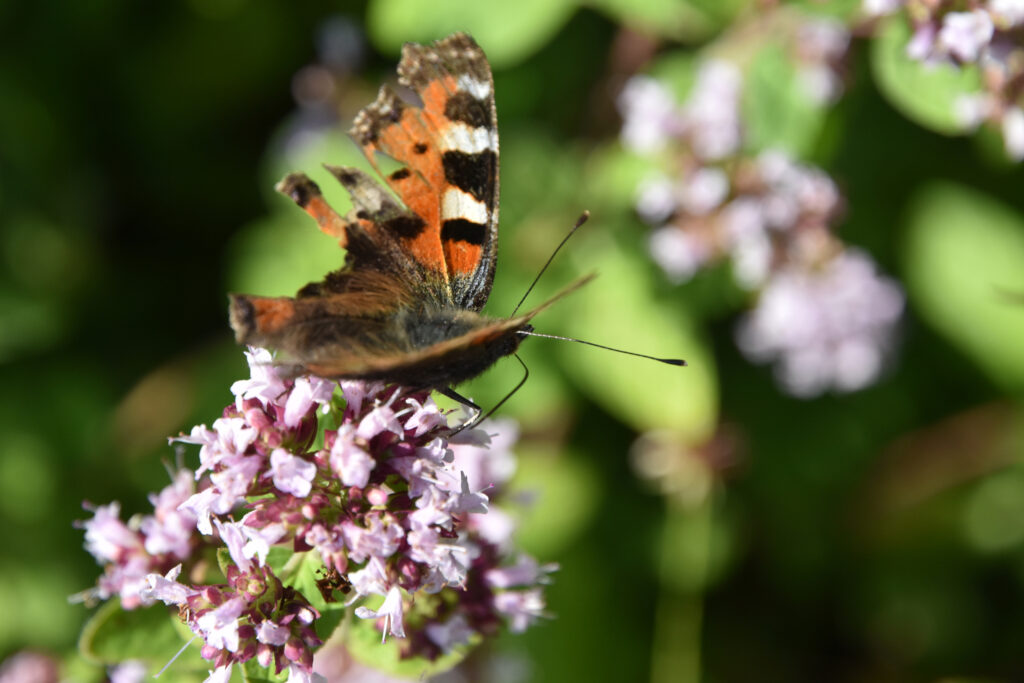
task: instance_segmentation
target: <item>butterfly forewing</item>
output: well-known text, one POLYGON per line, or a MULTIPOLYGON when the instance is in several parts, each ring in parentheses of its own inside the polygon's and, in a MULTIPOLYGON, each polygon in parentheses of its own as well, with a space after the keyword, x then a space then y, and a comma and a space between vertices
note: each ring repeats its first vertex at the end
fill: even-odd
POLYGON ((424 221, 417 231, 408 230, 398 235, 415 260, 423 267, 441 274, 453 305, 477 311, 484 306, 493 280, 497 242, 498 200, 498 135, 491 71, 482 50, 466 34, 456 34, 429 46, 406 44, 398 69, 399 83, 414 90, 420 102, 413 104, 400 99, 393 89, 383 86, 376 101, 358 114, 350 133, 376 168, 378 152, 396 160, 402 167, 386 176, 387 183, 409 209, 424 221))

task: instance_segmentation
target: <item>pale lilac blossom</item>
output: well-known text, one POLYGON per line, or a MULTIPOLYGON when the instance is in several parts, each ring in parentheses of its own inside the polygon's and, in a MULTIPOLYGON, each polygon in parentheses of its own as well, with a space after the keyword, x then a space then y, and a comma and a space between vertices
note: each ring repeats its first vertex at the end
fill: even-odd
POLYGON ((674 227, 667 226, 654 229, 649 238, 648 249, 653 259, 673 282, 678 283, 685 282, 694 276, 698 270, 710 260, 712 253, 710 248, 685 232, 674 227))
POLYGON ((337 383, 316 377, 298 377, 285 403, 284 422, 289 427, 297 427, 299 422, 308 412, 313 405, 321 405, 329 402, 337 383))
POLYGON ((129 529, 127 525, 120 520, 120 503, 114 502, 107 505, 95 507, 93 519, 83 522, 81 526, 85 529, 86 550, 99 560, 105 562, 116 562, 127 554, 135 552, 144 544, 138 533, 129 529))
POLYGON ((928 22, 924 22, 916 25, 909 41, 905 49, 906 55, 911 59, 928 63, 934 63, 938 61, 934 56, 938 30, 934 23, 928 22))
POLYGON ((1005 111, 1001 124, 1005 147, 1008 156, 1015 161, 1021 161, 1024 157, 1024 111, 1018 106, 1012 106, 1005 111))
POLYGON ((160 601, 168 605, 182 605, 191 597, 196 594, 196 590, 176 581, 182 570, 180 563, 168 571, 166 575, 150 574, 146 576, 146 587, 141 590, 142 597, 148 602, 160 601))
POLYGON ((685 136, 697 157, 709 161, 719 160, 738 152, 742 139, 742 130, 739 107, 742 84, 742 74, 736 66, 724 60, 708 59, 700 64, 692 91, 682 108, 685 136))
MULTIPOLYGON (((854 391, 878 379, 893 342, 895 328, 902 309, 902 291, 892 280, 876 275, 873 264, 862 266, 867 257, 846 249, 835 234, 834 223, 844 207, 837 184, 822 170, 799 162, 782 150, 768 148, 755 155, 744 152, 744 127, 739 116, 743 79, 736 65, 710 58, 701 64, 689 98, 679 106, 683 126, 663 141, 665 150, 676 152, 673 157, 655 159, 658 169, 639 188, 637 212, 653 224, 648 244, 651 257, 673 282, 684 282, 706 267, 726 260, 738 285, 757 296, 757 307, 742 320, 737 336, 741 350, 754 360, 775 363, 778 380, 785 390, 803 397, 829 390, 854 391), (878 304, 850 299, 860 291, 878 294, 878 304)), ((837 69, 849 46, 849 31, 829 19, 800 24, 798 57, 808 64, 837 69)), ((643 118, 643 100, 632 101, 629 87, 619 99, 625 126, 643 118)), ((1020 150, 1024 155, 1024 112, 1020 119, 1020 150)), ((980 28, 973 34, 985 38, 980 28)))
POLYGON ((197 521, 195 515, 179 507, 191 497, 195 489, 194 477, 190 471, 180 470, 174 477, 173 483, 157 494, 150 494, 149 499, 154 508, 154 515, 144 517, 139 524, 139 529, 145 539, 144 544, 146 552, 152 555, 169 555, 182 560, 193 551, 193 539, 197 521))
POLYGON ((1000 30, 1006 30, 1018 27, 1024 24, 1024 0, 989 0, 988 4, 989 12, 993 21, 1000 30))
POLYGON ((863 12, 870 17, 877 17, 893 13, 899 10, 904 4, 906 0, 863 0, 861 7, 863 12))
POLYGON ((108 675, 109 683, 141 683, 147 679, 147 667, 144 661, 136 660, 128 660, 112 667, 108 671, 108 675))
POLYGON ((237 405, 241 411, 241 400, 255 398, 265 405, 275 402, 287 390, 287 386, 274 364, 272 355, 268 350, 254 347, 249 347, 245 352, 251 375, 249 379, 236 381, 231 387, 231 393, 237 397, 237 405))
POLYGON ((520 586, 529 586, 550 581, 547 576, 558 569, 558 564, 540 565, 533 557, 526 555, 521 555, 515 564, 505 567, 494 568, 487 571, 484 578, 490 586, 497 589, 503 589, 520 586))
POLYGON ((671 93, 657 80, 644 76, 637 76, 630 79, 619 98, 618 105, 623 117, 622 140, 626 147, 640 153, 649 153, 657 151, 662 148, 668 139, 682 127, 681 115, 671 93))
POLYGON ((403 601, 401 591, 398 587, 393 587, 388 592, 380 608, 376 610, 372 610, 364 606, 358 607, 355 612, 357 617, 365 619, 378 618, 383 619, 384 623, 382 631, 382 643, 389 632, 394 637, 405 638, 403 615, 403 601))
POLYGON ((245 601, 240 597, 234 597, 227 602, 201 616, 197 621, 198 627, 208 645, 218 649, 224 649, 230 652, 235 652, 239 645, 239 626, 238 619, 246 608, 245 601))
POLYGON ((366 451, 355 442, 355 428, 347 423, 339 428, 330 451, 329 462, 332 470, 346 486, 366 487, 376 462, 366 451))
POLYGON ((636 208, 642 219, 652 224, 659 224, 668 220, 677 208, 678 200, 674 182, 667 176, 659 174, 641 181, 637 189, 636 208))
POLYGON ((366 526, 360 526, 346 520, 341 523, 342 534, 349 551, 349 557, 356 562, 362 562, 371 557, 386 559, 396 552, 405 536, 405 531, 400 524, 375 511, 366 515, 364 522, 366 526))
POLYGON ((21 650, 6 657, 0 664, 0 683, 58 683, 62 681, 59 662, 50 655, 29 650, 21 650))
POLYGON ((384 404, 376 407, 367 414, 360 422, 355 435, 359 438, 368 440, 386 431, 400 436, 404 430, 398 416, 390 405, 384 404))
POLYGON ((681 209, 692 215, 703 216, 718 208, 728 197, 730 189, 730 182, 728 176, 722 169, 712 166, 707 166, 699 168, 685 178, 678 190, 678 204, 681 209))
POLYGON ((839 71, 839 66, 847 53, 850 42, 850 30, 841 22, 834 19, 814 19, 802 23, 797 30, 796 40, 798 64, 798 79, 805 93, 813 102, 822 105, 834 103, 843 92, 843 83, 839 71))
POLYGON ((994 27, 990 16, 984 9, 978 8, 968 12, 950 12, 945 15, 936 42, 936 47, 964 62, 973 62, 978 60, 993 37, 994 27))
POLYGON ((510 590, 497 593, 494 598, 495 608, 510 620, 510 628, 513 632, 518 633, 525 631, 528 626, 544 615, 546 606, 541 589, 531 589, 518 591, 510 590))
POLYGON ((230 663, 224 666, 215 668, 214 670, 210 671, 210 675, 204 680, 204 683, 229 683, 231 678, 232 670, 231 664, 230 663))
POLYGON ((274 485, 280 491, 302 498, 308 496, 312 489, 312 482, 318 470, 315 464, 300 457, 291 454, 287 449, 277 448, 271 453, 270 462, 274 485))
POLYGON ((912 22, 913 33, 906 46, 906 53, 909 58, 930 66, 941 65, 948 68, 976 70, 981 85, 976 91, 963 93, 953 99, 952 112, 954 119, 964 131, 973 131, 986 122, 1002 134, 1007 157, 1015 161, 1024 160, 1024 135, 1019 113, 1024 87, 1024 45, 1021 40, 1020 29, 1024 24, 1024 0, 986 0, 968 3, 955 3, 950 0, 936 0, 932 2, 904 5, 905 19, 912 22))
MULTIPOLYGON (((440 641, 453 643, 467 633, 491 635, 503 617, 483 577, 489 568, 506 565, 516 556, 510 516, 492 508, 489 494, 505 484, 516 466, 510 451, 517 429, 506 421, 492 437, 482 429, 467 429, 449 441, 448 417, 424 392, 410 394, 379 384, 341 382, 345 405, 332 402, 334 383, 314 379, 280 377, 267 354, 250 349, 251 379, 234 385, 235 401, 210 428, 199 427, 175 440, 199 445, 199 473, 178 473, 170 487, 150 498, 156 512, 137 525, 121 523, 117 504, 94 509, 94 518, 84 523, 88 546, 106 566, 94 595, 103 599, 119 593, 126 608, 159 601, 177 606, 183 619, 202 641, 201 654, 214 665, 209 680, 229 678, 234 664, 254 659, 280 676, 288 668, 290 680, 318 680, 312 669, 313 653, 322 643, 312 628, 321 615, 294 586, 285 585, 267 562, 273 549, 301 550, 324 562, 317 583, 320 591, 349 593, 347 606, 374 594, 385 598, 377 610, 359 607, 356 615, 376 619, 385 636, 406 637, 405 611, 419 596, 445 592, 435 619, 419 611, 414 634, 404 646, 411 656, 435 657, 443 650, 424 630, 442 621, 452 632, 440 641), (202 583, 212 549, 225 549, 222 584, 202 583), (338 429, 320 429, 320 410, 333 419, 338 429)), ((524 617, 518 609, 505 620, 521 629, 524 617)), ((528 590, 545 582, 539 578, 528 590)))
POLYGON ((893 342, 894 325, 903 309, 903 293, 895 282, 877 273, 876 265, 865 253, 848 248, 816 270, 787 270, 776 275, 762 291, 757 307, 742 321, 736 336, 743 353, 756 360, 775 362, 780 381, 796 396, 812 397, 830 389, 841 392, 855 391, 873 382, 881 372, 886 351, 893 342))
POLYGON ((291 634, 291 630, 277 624, 270 620, 267 620, 261 623, 257 631, 257 639, 259 642, 274 646, 281 646, 286 643, 291 634))
POLYGON ((466 619, 461 615, 456 615, 445 622, 439 622, 428 625, 425 630, 427 636, 444 652, 449 652, 456 648, 469 642, 475 632, 469 625, 466 619))

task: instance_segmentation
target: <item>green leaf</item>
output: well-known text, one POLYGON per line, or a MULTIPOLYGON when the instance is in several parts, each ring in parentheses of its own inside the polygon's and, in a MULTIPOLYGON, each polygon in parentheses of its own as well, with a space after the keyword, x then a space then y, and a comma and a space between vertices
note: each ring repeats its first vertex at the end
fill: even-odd
POLYGON ((907 117, 928 128, 946 134, 956 134, 965 131, 965 125, 956 117, 955 102, 960 96, 978 92, 980 88, 980 77, 977 69, 972 66, 961 68, 948 64, 926 64, 910 59, 906 54, 906 47, 911 35, 910 27, 902 16, 893 16, 883 23, 871 46, 871 60, 873 72, 881 90, 907 117))
POLYGON ((733 21, 743 11, 753 4, 752 0, 685 0, 685 4, 693 10, 701 13, 706 16, 708 20, 713 21, 723 27, 733 21))
POLYGON ((607 145, 596 150, 588 163, 586 180, 583 184, 585 188, 587 207, 591 209, 595 218, 607 216, 607 212, 615 208, 624 209, 631 214, 638 195, 638 186, 646 179, 660 173, 660 166, 648 158, 627 151, 620 145, 607 145))
POLYGON ((264 296, 293 296, 297 290, 309 282, 321 280, 326 273, 340 268, 344 264, 345 252, 333 238, 320 232, 313 221, 296 207, 292 206, 281 212, 248 225, 236 233, 228 249, 231 255, 228 266, 228 291, 252 293, 264 296))
POLYGON ((511 494, 506 498, 516 500, 518 491, 523 493, 522 499, 529 499, 529 504, 515 510, 518 520, 516 539, 524 549, 540 557, 557 557, 579 539, 594 518, 597 509, 603 499, 602 482, 595 470, 594 461, 583 453, 568 452, 562 447, 531 448, 528 442, 515 448, 519 457, 511 494))
MULTIPOLYGON (((275 209, 279 207, 288 209, 288 215, 296 217, 296 224, 317 232, 316 223, 288 198, 276 191, 273 187, 288 173, 299 171, 308 175, 320 188, 327 202, 342 216, 353 206, 348 193, 337 179, 325 168, 323 164, 358 167, 376 177, 375 173, 356 143, 347 135, 345 126, 332 126, 314 133, 306 133, 297 141, 293 139, 276 143, 272 148, 287 149, 287 154, 269 156, 261 175, 264 179, 263 187, 269 202, 275 209)), ((288 135, 291 130, 287 125, 282 127, 280 136, 288 135)), ((386 159, 382 157, 379 161, 383 163, 386 159)))
POLYGON ((296 553, 280 575, 282 582, 298 591, 320 612, 321 616, 316 622, 316 633, 325 643, 345 617, 346 609, 344 605, 345 597, 338 595, 333 596, 338 601, 332 602, 326 601, 317 584, 318 579, 324 576, 324 567, 321 556, 315 551, 296 553))
POLYGON ((746 130, 746 146, 755 152, 771 148, 784 150, 795 156, 806 156, 813 148, 824 124, 825 108, 814 102, 807 91, 787 46, 770 42, 761 49, 751 61, 747 72, 742 105, 746 130))
POLYGON ((924 190, 912 201, 908 229, 905 268, 909 296, 924 318, 972 358, 998 385, 1018 392, 1024 388, 1024 278, 1024 221, 1018 213, 976 190, 948 183, 935 183, 924 190))
POLYGON ((590 397, 624 422, 641 431, 659 428, 671 429, 698 443, 712 436, 718 418, 717 374, 710 352, 683 305, 653 296, 652 265, 638 254, 615 248, 599 238, 580 246, 573 254, 578 262, 599 265, 601 276, 572 296, 572 306, 566 306, 561 329, 564 334, 604 345, 656 356, 685 359, 690 367, 675 367, 649 360, 614 354, 608 351, 565 344, 560 349, 564 367, 576 382, 590 397))
POLYGON ((396 53, 404 42, 427 42, 445 37, 455 31, 465 31, 471 34, 484 49, 492 66, 498 68, 522 61, 550 41, 568 20, 576 9, 575 0, 520 0, 510 3, 493 3, 464 0, 438 0, 428 3, 417 0, 371 0, 367 10, 368 32, 376 45, 396 53))
POLYGON ((321 232, 314 221, 289 199, 273 190, 274 185, 289 172, 300 171, 307 174, 320 188, 327 202, 342 216, 352 207, 349 195, 323 164, 356 166, 373 173, 356 145, 338 130, 313 137, 286 158, 271 158, 264 173, 266 197, 273 213, 266 218, 252 222, 236 232, 228 246, 228 290, 270 296, 292 295, 305 284, 322 279, 325 273, 338 269, 344 264, 345 251, 338 246, 337 240, 321 232))
POLYGON ((290 677, 290 673, 287 667, 282 670, 280 674, 275 674, 271 668, 261 666, 255 658, 253 658, 239 665, 244 683, 281 683, 290 677))
POLYGON ((705 590, 719 579, 735 551, 735 534, 727 518, 718 513, 711 496, 697 506, 685 505, 671 499, 667 499, 666 513, 661 534, 659 574, 663 584, 682 594, 695 594, 705 590))
POLYGON ((639 3, 634 0, 589 0, 586 4, 609 15, 618 22, 650 34, 682 41, 692 42, 709 38, 721 25, 720 21, 710 13, 690 3, 677 0, 647 0, 639 3))
POLYGON ((677 102, 682 103, 687 99, 696 80, 697 70, 699 60, 693 53, 684 51, 672 51, 666 53, 653 62, 648 70, 649 74, 663 84, 668 86, 676 97, 677 102))
MULTIPOLYGON (((168 663, 186 642, 176 626, 177 617, 169 612, 167 607, 160 605, 132 610, 123 610, 117 600, 111 600, 98 609, 85 626, 79 640, 79 651, 88 660, 108 665, 130 660, 142 660, 155 672, 168 663)), ((172 669, 180 674, 204 672, 209 668, 199 656, 198 648, 189 648, 174 663, 172 669)))
POLYGON ((266 565, 269 566, 274 573, 285 582, 282 575, 287 571, 285 568, 288 563, 296 553, 292 548, 278 545, 270 548, 266 560, 266 565))
MULTIPOLYGON (((444 655, 433 661, 417 657, 401 659, 399 654, 406 641, 390 636, 382 643, 382 633, 373 625, 375 620, 354 618, 345 624, 344 637, 345 645, 351 655, 363 664, 387 675, 421 681, 449 670, 461 662, 472 648, 476 646, 477 640, 444 655)), ((379 598, 377 608, 384 598, 379 598)))
POLYGON ((852 24, 863 15, 863 0, 830 0, 826 3, 819 0, 795 0, 791 3, 794 8, 798 8, 803 13, 811 17, 827 17, 839 19, 852 24))

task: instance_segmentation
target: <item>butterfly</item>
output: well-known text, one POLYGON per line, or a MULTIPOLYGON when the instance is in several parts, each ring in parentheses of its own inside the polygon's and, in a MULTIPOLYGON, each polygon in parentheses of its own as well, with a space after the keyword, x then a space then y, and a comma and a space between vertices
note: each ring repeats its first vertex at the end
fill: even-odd
POLYGON ((326 166, 352 197, 353 208, 343 218, 327 204, 318 186, 303 173, 290 174, 276 186, 316 220, 320 230, 336 238, 346 254, 343 267, 300 289, 295 297, 230 296, 230 322, 239 344, 275 348, 294 373, 341 379, 379 380, 421 390, 434 389, 479 411, 479 407, 453 391, 453 386, 480 374, 499 359, 514 353, 533 328, 528 321, 563 295, 586 282, 584 278, 529 313, 497 320, 480 313, 492 289, 498 245, 499 144, 492 72, 483 51, 469 35, 457 33, 429 45, 405 44, 398 68, 399 84, 413 90, 418 100, 410 103, 385 84, 374 102, 358 112, 349 133, 394 196, 368 174, 354 167, 326 166), (377 156, 390 157, 400 168, 384 175, 377 156))

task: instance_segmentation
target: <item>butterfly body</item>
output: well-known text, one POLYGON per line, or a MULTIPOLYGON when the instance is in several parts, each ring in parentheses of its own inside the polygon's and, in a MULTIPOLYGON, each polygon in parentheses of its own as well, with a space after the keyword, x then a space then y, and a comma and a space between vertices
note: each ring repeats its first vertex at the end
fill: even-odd
POLYGON ((387 192, 373 177, 354 167, 326 167, 351 195, 354 208, 342 218, 326 203, 318 186, 301 172, 287 176, 277 187, 314 218, 322 231, 335 237, 346 251, 344 267, 303 288, 293 297, 231 296, 230 321, 239 343, 276 349, 283 364, 298 374, 392 382, 419 389, 446 389, 481 373, 500 358, 515 352, 530 327, 529 320, 552 301, 529 313, 502 320, 479 314, 490 293, 497 254, 498 202, 498 140, 491 71, 482 50, 466 34, 456 34, 427 46, 406 44, 398 70, 400 83, 416 92, 417 102, 403 100, 388 86, 382 87, 376 101, 359 112, 349 133, 394 194, 387 192), (385 176, 376 162, 381 153, 402 165, 385 176))

